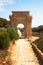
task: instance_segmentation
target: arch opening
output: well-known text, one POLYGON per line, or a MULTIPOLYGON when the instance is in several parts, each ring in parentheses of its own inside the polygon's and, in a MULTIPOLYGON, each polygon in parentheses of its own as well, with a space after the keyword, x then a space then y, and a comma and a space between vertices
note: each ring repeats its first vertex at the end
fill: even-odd
POLYGON ((24 24, 18 24, 17 26, 17 30, 20 38, 24 38, 24 28, 25 28, 24 24))
POLYGON ((19 24, 18 23, 17 28, 24 28, 24 25, 23 24, 19 24))

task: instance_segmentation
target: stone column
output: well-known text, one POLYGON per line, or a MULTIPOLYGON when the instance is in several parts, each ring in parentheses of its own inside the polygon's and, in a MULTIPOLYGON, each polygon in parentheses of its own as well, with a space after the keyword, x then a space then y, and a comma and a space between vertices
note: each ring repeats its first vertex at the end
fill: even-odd
POLYGON ((30 33, 32 33, 31 28, 31 22, 28 22, 27 20, 27 38, 29 39, 30 38, 32 34, 30 33))

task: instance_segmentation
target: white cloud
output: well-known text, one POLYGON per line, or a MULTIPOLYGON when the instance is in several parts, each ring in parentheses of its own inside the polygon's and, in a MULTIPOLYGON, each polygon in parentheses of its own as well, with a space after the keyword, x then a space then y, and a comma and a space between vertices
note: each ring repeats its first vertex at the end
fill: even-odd
POLYGON ((0 7, 0 12, 5 12, 5 9, 2 7, 0 7))
POLYGON ((41 13, 39 14, 36 15, 36 13, 33 17, 32 22, 32 27, 36 27, 40 25, 43 25, 43 15, 41 13))
POLYGON ((0 7, 4 6, 2 5, 4 4, 0 3, 0 7))
POLYGON ((4 9, 5 5, 11 5, 17 3, 12 0, 0 0, 0 12, 5 12, 5 7, 4 9))
POLYGON ((1 3, 5 4, 5 3, 9 4, 13 4, 16 3, 12 0, 0 0, 0 5, 1 3))

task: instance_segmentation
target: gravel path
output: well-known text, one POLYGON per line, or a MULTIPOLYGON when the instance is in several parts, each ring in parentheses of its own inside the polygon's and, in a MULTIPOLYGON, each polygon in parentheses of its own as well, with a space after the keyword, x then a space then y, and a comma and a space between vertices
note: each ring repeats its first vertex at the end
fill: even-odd
POLYGON ((38 61, 37 57, 36 57, 31 45, 31 44, 24 39, 20 39, 17 41, 16 42, 15 46, 14 44, 11 51, 11 55, 12 65, 40 65, 38 61))

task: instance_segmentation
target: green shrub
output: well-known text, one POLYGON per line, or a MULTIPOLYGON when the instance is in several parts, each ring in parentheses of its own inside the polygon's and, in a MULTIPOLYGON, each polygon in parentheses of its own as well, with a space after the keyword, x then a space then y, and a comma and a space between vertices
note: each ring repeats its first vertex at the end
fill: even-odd
POLYGON ((43 52, 43 38, 40 38, 34 41, 34 42, 41 51, 43 52))
POLYGON ((7 31, 9 35, 10 40, 14 40, 13 39, 17 40, 19 37, 19 36, 16 30, 12 28, 7 28, 7 31))
POLYGON ((32 28, 32 32, 43 33, 43 25, 40 25, 40 26, 32 28))
POLYGON ((3 49, 7 49, 9 46, 9 40, 10 42, 9 36, 6 30, 5 29, 1 29, 3 30, 0 30, 0 48, 3 49))
POLYGON ((43 39, 41 38, 40 38, 37 45, 39 49, 43 52, 43 39))
POLYGON ((8 48, 10 43, 8 42, 14 39, 15 40, 17 40, 19 37, 18 33, 17 32, 17 31, 12 28, 1 28, 0 31, 0 48, 3 49, 8 48))
POLYGON ((6 28, 0 28, 0 33, 4 32, 8 32, 6 30, 6 28))
POLYGON ((0 27, 8 27, 10 25, 10 21, 8 21, 8 20, 4 18, 0 18, 0 27))

